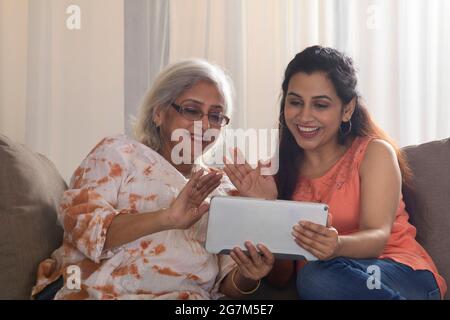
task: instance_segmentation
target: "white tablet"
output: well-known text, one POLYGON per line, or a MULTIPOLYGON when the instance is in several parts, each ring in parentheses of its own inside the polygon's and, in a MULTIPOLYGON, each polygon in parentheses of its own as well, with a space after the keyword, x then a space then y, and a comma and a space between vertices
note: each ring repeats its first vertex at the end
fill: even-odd
POLYGON ((255 245, 259 243, 266 245, 271 252, 278 258, 298 260, 304 258, 311 261, 318 260, 314 255, 297 245, 292 236, 292 227, 301 220, 308 221, 323 225, 327 224, 328 208, 327 204, 279 200, 267 200, 243 197, 217 196, 212 198, 209 212, 206 242, 206 250, 211 253, 227 253, 235 247, 240 247, 243 251, 245 247, 245 241, 250 241, 255 245))

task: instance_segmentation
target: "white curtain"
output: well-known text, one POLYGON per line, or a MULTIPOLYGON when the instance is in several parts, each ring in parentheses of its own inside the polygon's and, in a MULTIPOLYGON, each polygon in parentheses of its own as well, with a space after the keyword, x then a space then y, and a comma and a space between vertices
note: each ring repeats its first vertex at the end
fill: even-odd
POLYGON ((189 57, 203 57, 224 67, 235 81, 237 106, 231 125, 236 128, 275 128, 277 124, 280 88, 284 69, 292 57, 307 46, 317 44, 336 47, 352 56, 359 70, 360 91, 376 120, 401 146, 450 137, 450 64, 447 60, 450 55, 450 1, 444 0, 129 0, 0 0, 0 132, 48 156, 56 165, 66 180, 95 143, 106 135, 131 131, 128 122, 157 73, 168 63, 189 57), (70 5, 78 6, 81 13, 81 30, 70 30, 65 26, 69 15, 65 12, 70 5))
POLYGON ((123 0, 0 0, 0 133, 26 145, 36 151, 44 154, 54 162, 62 175, 67 181, 82 159, 101 138, 107 135, 124 132, 124 31, 123 0), (81 24, 79 29, 70 30, 65 22, 72 16, 66 12, 71 5, 75 5, 79 8, 81 24))
POLYGON ((189 57, 204 57, 225 67, 234 78, 237 94, 237 109, 232 123, 234 127, 251 128, 270 128, 276 125, 279 106, 279 97, 283 71, 294 55, 308 46, 316 44, 335 47, 352 56, 359 71, 359 89, 374 118, 401 146, 419 143, 450 136, 450 108, 446 105, 450 98, 450 63, 446 60, 450 55, 450 28, 448 20, 450 13, 450 1, 444 0, 232 0, 225 1, 204 0, 170 0, 170 62, 189 57))
POLYGON ((132 136, 133 133, 131 123, 132 118, 136 113, 139 106, 146 92, 162 68, 167 65, 169 57, 169 39, 170 35, 169 24, 169 1, 165 0, 135 0, 124 2, 125 30, 125 81, 124 85, 125 103, 125 130, 128 135, 132 136))

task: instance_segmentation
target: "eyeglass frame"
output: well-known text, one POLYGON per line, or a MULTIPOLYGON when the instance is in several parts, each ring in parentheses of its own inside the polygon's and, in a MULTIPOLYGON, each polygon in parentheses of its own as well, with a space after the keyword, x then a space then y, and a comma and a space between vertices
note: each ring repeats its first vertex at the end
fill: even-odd
MULTIPOLYGON (((182 116, 187 120, 193 121, 197 121, 202 119, 205 115, 208 116, 208 120, 210 124, 211 125, 212 125, 209 117, 210 114, 218 114, 222 115, 222 116, 225 121, 225 123, 218 126, 220 127, 224 127, 229 124, 230 120, 231 119, 222 113, 212 112, 206 113, 201 110, 198 110, 201 115, 201 117, 197 120, 195 120, 187 119, 183 113, 183 109, 184 110, 191 107, 186 107, 178 104, 174 102, 173 101, 170 105, 182 116)), ((196 108, 191 108, 194 109, 196 108)))

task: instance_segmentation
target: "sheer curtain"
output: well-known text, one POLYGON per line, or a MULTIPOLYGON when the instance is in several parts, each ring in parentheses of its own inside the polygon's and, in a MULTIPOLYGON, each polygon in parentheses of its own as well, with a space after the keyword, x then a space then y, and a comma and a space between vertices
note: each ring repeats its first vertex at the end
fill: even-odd
POLYGON ((0 0, 0 133, 7 135, 14 140, 25 144, 36 151, 44 154, 54 162, 62 175, 67 181, 82 159, 101 138, 110 134, 124 132, 124 31, 123 0, 76 0, 0 0), (81 28, 77 30, 69 30, 65 24, 70 15, 66 11, 70 5, 78 5, 81 15, 81 28))
POLYGON ((414 144, 440 138, 450 137, 450 108, 446 105, 449 97, 450 78, 449 74, 450 66, 446 57, 450 56, 450 25, 447 18, 450 12, 450 2, 443 0, 428 1, 420 0, 340 1, 341 11, 339 28, 341 36, 336 44, 338 48, 346 51, 354 57, 359 68, 360 82, 360 90, 377 122, 402 145, 414 144))
POLYGON ((236 89, 236 111, 231 122, 234 128, 276 128, 280 89, 284 69, 292 57, 307 46, 315 44, 333 46, 352 55, 359 70, 360 91, 378 123, 402 146, 450 136, 450 109, 446 104, 450 99, 450 63, 446 60, 450 55, 450 0, 142 0, 0 0, 0 132, 48 156, 56 165, 66 180, 94 144, 104 136, 125 131, 130 134, 129 117, 134 114, 145 92, 158 72, 170 62, 189 57, 203 57, 222 66, 232 75, 236 89), (72 4, 81 9, 81 30, 70 30, 66 27, 67 9, 72 4))
POLYGON ((450 53, 450 26, 447 18, 450 14, 450 2, 445 0, 336 0, 233 0, 223 1, 201 0, 171 0, 170 5, 170 62, 189 57, 204 57, 225 67, 234 78, 237 94, 237 109, 232 123, 234 127, 251 128, 269 128, 275 126, 279 107, 278 101, 284 68, 293 56, 307 46, 317 44, 336 47, 352 56, 359 71, 359 89, 376 121, 402 146, 450 136, 450 110, 446 103, 450 97, 450 64, 446 60, 450 53))
POLYGON ((169 1, 165 0, 134 0, 132 1, 124 1, 125 59, 125 81, 124 85, 125 103, 124 116, 125 114, 125 130, 128 135, 132 136, 132 120, 147 90, 151 85, 155 78, 162 68, 168 64, 169 56, 169 39, 170 35, 169 22, 169 1))

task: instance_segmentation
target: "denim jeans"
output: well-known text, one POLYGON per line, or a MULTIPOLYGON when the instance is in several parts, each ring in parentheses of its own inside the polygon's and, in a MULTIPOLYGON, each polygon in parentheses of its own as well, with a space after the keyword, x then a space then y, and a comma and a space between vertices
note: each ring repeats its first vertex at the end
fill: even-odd
POLYGON ((64 285, 64 281, 63 276, 61 276, 54 282, 50 284, 46 287, 39 293, 35 296, 34 300, 53 300, 56 294, 64 285))
POLYGON ((297 290, 301 299, 310 300, 386 300, 390 299, 399 300, 440 300, 440 291, 432 273, 426 270, 414 270, 408 266, 389 259, 351 259, 340 257, 327 261, 316 261, 307 263, 297 274, 297 290))

